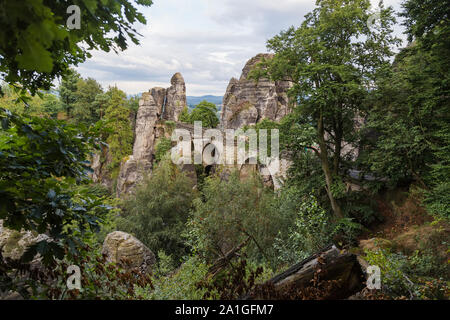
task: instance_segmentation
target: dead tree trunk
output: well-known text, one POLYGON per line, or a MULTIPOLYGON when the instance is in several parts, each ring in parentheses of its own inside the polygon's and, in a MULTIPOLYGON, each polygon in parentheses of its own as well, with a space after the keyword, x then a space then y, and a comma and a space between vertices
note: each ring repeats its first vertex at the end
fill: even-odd
POLYGON ((284 272, 271 279, 248 295, 243 299, 300 299, 304 298, 319 299, 345 299, 364 288, 365 277, 355 255, 347 252, 342 252, 334 246, 330 246, 321 252, 308 258, 284 272), (320 290, 323 290, 323 296, 320 296, 320 290))

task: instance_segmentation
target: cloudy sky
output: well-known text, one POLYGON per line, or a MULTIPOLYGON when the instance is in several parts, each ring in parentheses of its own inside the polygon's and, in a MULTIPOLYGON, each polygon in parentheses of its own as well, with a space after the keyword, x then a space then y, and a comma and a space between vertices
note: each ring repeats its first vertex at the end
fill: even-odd
MULTIPOLYGON (((209 94, 216 95, 223 95, 230 79, 239 76, 246 61, 258 53, 267 52, 266 41, 281 31, 293 25, 298 26, 306 13, 313 9, 315 0, 154 0, 153 6, 141 10, 146 16, 148 24, 138 28, 142 35, 139 46, 133 45, 118 55, 114 53, 94 52, 93 57, 77 68, 83 77, 93 77, 105 87, 115 84, 130 95, 146 91, 155 86, 169 87, 171 75, 177 72, 181 72, 186 82, 188 96, 197 96, 209 94)), ((385 5, 391 5, 399 12, 401 0, 384 0, 385 5)), ((400 25, 395 33, 402 34, 400 25)), ((379 0, 372 0, 374 5, 379 0)))

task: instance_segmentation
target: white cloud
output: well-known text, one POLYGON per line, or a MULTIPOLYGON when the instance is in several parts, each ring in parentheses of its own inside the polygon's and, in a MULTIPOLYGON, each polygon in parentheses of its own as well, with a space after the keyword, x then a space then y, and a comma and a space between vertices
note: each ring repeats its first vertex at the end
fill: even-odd
MULTIPOLYGON (((200 95, 207 94, 224 95, 229 79, 240 76, 241 70, 248 59, 260 52, 266 52, 266 41, 291 25, 300 25, 304 15, 314 7, 315 0, 155 0, 153 6, 143 10, 148 22, 146 26, 138 26, 139 32, 144 36, 140 38, 141 46, 132 45, 125 51, 118 55, 114 53, 94 52, 93 57, 78 68, 83 77, 95 77, 104 87, 115 84, 130 94, 144 92, 154 86, 169 87, 172 75, 176 72, 181 72, 186 82, 188 95, 200 95)), ((398 10, 400 0, 389 0, 386 4, 395 4, 398 10)))

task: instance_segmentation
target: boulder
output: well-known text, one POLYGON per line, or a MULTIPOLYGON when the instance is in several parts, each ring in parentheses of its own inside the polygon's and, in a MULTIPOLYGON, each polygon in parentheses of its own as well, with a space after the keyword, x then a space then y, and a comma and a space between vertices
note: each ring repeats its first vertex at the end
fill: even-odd
POLYGON ((102 253, 107 256, 107 261, 120 264, 126 268, 139 268, 141 272, 147 273, 151 272, 151 267, 156 261, 155 256, 152 251, 141 242, 133 236, 127 233, 120 231, 115 231, 108 234, 105 239, 103 244, 102 253))
MULTIPOLYGON (((37 234, 30 231, 19 231, 8 229, 3 226, 3 220, 0 220, 0 247, 3 258, 9 258, 15 260, 20 259, 23 254, 28 247, 34 244, 43 240, 48 240, 50 239, 47 235, 43 234, 37 234)), ((35 258, 38 259, 38 257, 35 258)))

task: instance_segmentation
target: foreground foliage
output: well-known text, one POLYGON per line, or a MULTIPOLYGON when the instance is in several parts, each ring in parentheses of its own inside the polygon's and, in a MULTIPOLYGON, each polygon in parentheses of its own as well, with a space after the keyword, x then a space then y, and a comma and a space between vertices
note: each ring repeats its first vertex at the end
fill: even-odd
POLYGON ((54 120, 34 117, 26 118, 16 115, 5 109, 0 109, 0 115, 3 130, 0 134, 0 165, 2 169, 0 175, 0 218, 4 220, 4 226, 19 231, 23 229, 47 234, 53 241, 42 241, 31 247, 25 258, 30 261, 36 252, 40 253, 46 262, 51 262, 55 256, 61 258, 63 254, 63 243, 73 250, 80 244, 77 239, 68 234, 63 233, 64 226, 75 221, 77 229, 83 233, 87 226, 93 230, 98 229, 99 212, 94 210, 102 208, 102 203, 96 197, 91 197, 88 193, 78 194, 79 202, 71 186, 88 182, 89 164, 87 157, 94 146, 95 132, 54 120))
MULTIPOLYGON (((15 1, 1 1, 0 6, 0 71, 3 80, 11 84, 18 83, 23 90, 29 89, 34 94, 40 89, 49 90, 55 78, 66 75, 71 65, 77 65, 91 57, 90 51, 94 49, 106 51, 115 50, 124 50, 128 47, 130 39, 135 44, 139 43, 137 38, 138 34, 133 24, 138 23, 146 24, 146 19, 131 1, 106 1, 88 0, 76 1, 70 4, 65 1, 38 1, 19 0, 15 1), (70 15, 66 11, 71 4, 76 4, 80 9, 81 28, 69 30, 66 23, 70 15)), ((136 0, 135 3, 142 6, 148 6, 152 5, 152 0, 136 0)))

